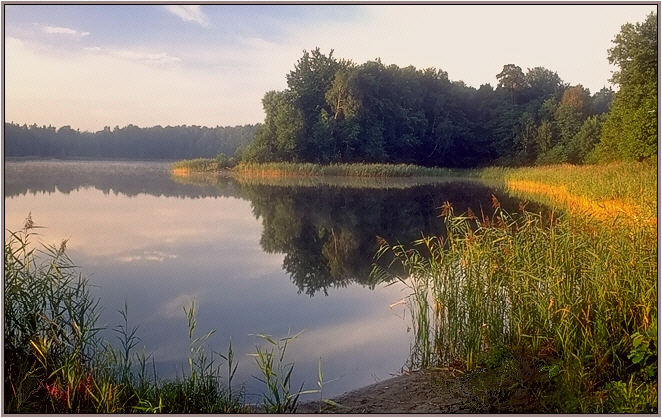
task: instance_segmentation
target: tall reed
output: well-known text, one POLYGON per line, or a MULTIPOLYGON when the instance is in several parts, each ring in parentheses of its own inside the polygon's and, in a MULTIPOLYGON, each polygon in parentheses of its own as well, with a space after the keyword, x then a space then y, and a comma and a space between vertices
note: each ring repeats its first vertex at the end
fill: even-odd
POLYGON ((4 386, 4 411, 11 413, 232 413, 247 411, 243 399, 243 388, 232 388, 237 366, 231 344, 226 355, 210 352, 205 343, 212 332, 196 336, 196 304, 184 308, 189 327, 189 370, 173 381, 160 379, 157 374, 154 359, 142 352, 135 352, 139 342, 137 327, 129 325, 127 305, 119 312, 123 321, 112 330, 119 340, 119 347, 101 338, 96 322, 98 317, 99 300, 91 295, 88 282, 80 273, 66 254, 66 241, 57 246, 34 247, 31 242, 38 228, 29 215, 23 229, 18 232, 8 231, 4 249, 5 259, 4 342, 5 355, 4 386), (228 374, 223 376, 221 368, 225 362, 228 374))
POLYGON ((647 226, 617 231, 579 216, 553 214, 549 217, 527 212, 507 214, 494 197, 494 215, 477 217, 472 213, 456 216, 448 203, 442 208, 445 225, 443 236, 422 238, 411 247, 383 245, 378 256, 393 258, 390 270, 374 266, 373 275, 380 279, 394 276, 410 287, 415 336, 412 367, 459 363, 470 369, 492 348, 505 346, 522 358, 533 359, 537 372, 545 371, 549 393, 546 400, 551 410, 559 412, 650 412, 657 409, 656 331, 657 327, 657 255, 655 241, 647 226))

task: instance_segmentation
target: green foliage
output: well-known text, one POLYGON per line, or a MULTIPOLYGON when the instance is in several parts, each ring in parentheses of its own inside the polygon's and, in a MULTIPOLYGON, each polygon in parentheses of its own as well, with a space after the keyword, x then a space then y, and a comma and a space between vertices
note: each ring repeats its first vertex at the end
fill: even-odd
POLYGON ((602 132, 599 156, 638 160, 649 158, 657 155, 657 69, 657 15, 651 12, 643 23, 623 25, 620 32, 613 41, 614 47, 609 50, 609 61, 619 67, 619 71, 615 72, 612 79, 620 88, 616 94, 602 132))
POLYGON ((600 139, 601 132, 604 119, 596 115, 587 118, 582 125, 580 129, 573 139, 568 147, 568 161, 572 163, 584 163, 592 161, 590 155, 593 150, 600 139))
POLYGON ((524 212, 512 215, 502 210, 495 197, 493 216, 476 217, 472 212, 456 216, 449 202, 441 207, 446 229, 444 238, 426 237, 409 246, 402 245, 384 246, 378 256, 393 258, 396 268, 385 270, 376 266, 374 274, 380 279, 393 275, 409 286, 412 292, 409 298, 414 328, 413 366, 443 366, 460 363, 470 370, 480 363, 496 365, 505 360, 509 351, 549 366, 546 370, 551 381, 545 392, 550 403, 558 390, 567 390, 577 398, 571 403, 569 397, 548 405, 550 410, 558 412, 650 412, 658 400, 650 379, 657 379, 656 369, 646 369, 656 364, 655 334, 648 333, 657 323, 654 283, 657 275, 655 238, 647 225, 626 229, 597 225, 589 218, 554 215, 554 221, 543 215, 524 212), (621 407, 600 401, 603 396, 602 383, 628 381, 628 385, 616 384, 621 407), (636 361, 637 369, 630 367, 636 361))
POLYGON ((237 367, 230 344, 227 354, 216 359, 205 350, 204 343, 211 333, 195 337, 195 305, 185 308, 189 326, 189 374, 171 381, 159 381, 155 368, 151 378, 146 368, 150 357, 134 351, 138 343, 137 328, 129 326, 127 306, 119 312, 123 322, 113 329, 119 341, 119 348, 97 337, 98 300, 91 296, 86 279, 82 277, 65 253, 66 242, 57 247, 46 246, 36 250, 31 243, 36 227, 29 216, 24 229, 18 232, 8 231, 8 239, 5 245, 5 325, 4 330, 5 352, 5 411, 12 413, 100 413, 123 414, 139 412, 146 413, 234 413, 245 411, 242 389, 232 391, 232 381, 237 367), (227 386, 221 384, 220 359, 228 365, 227 386))
POLYGON ((324 165, 309 163, 293 163, 280 162, 259 164, 249 163, 241 163, 234 168, 234 172, 243 176, 274 177, 301 176, 338 176, 361 177, 392 177, 445 176, 454 175, 455 171, 446 168, 428 167, 417 166, 412 164, 336 164, 324 165))
POLYGON ((649 379, 657 378, 658 369, 657 366, 657 324, 653 324, 645 333, 636 332, 631 335, 631 340, 632 348, 627 357, 631 360, 633 364, 639 366, 644 376, 649 379))
POLYGON ((508 63, 497 77, 500 81, 497 90, 486 84, 477 90, 459 82, 451 82, 444 71, 431 68, 420 70, 410 66, 404 68, 383 64, 379 59, 359 65, 334 58, 332 52, 327 57, 317 49, 310 53, 305 51, 293 70, 287 75, 288 87, 285 91, 266 93, 263 100, 266 117, 253 142, 242 155, 242 163, 280 162, 339 163, 351 162, 412 163, 428 166, 470 167, 493 162, 510 165, 531 164, 540 157, 545 162, 573 161, 578 152, 583 159, 584 147, 595 142, 585 141, 577 148, 573 142, 585 119, 591 115, 604 112, 611 100, 610 91, 604 89, 593 97, 581 86, 570 87, 563 83, 558 74, 541 67, 528 69, 526 74, 516 65, 508 63))
POLYGON ((266 386, 266 391, 263 395, 263 405, 266 413, 289 414, 296 413, 299 395, 306 393, 312 393, 317 391, 303 391, 303 383, 298 390, 293 391, 291 384, 292 375, 294 368, 294 363, 286 363, 284 359, 288 344, 294 340, 299 334, 278 339, 275 339, 268 335, 258 334, 257 336, 267 343, 269 348, 256 347, 256 353, 251 354, 255 359, 257 366, 262 373, 262 377, 255 377, 266 386))
POLYGON ((178 161, 172 164, 172 169, 177 170, 184 170, 198 172, 217 171, 219 167, 217 160, 213 159, 205 158, 199 158, 195 159, 189 160, 184 160, 178 161))
POLYGON ((536 160, 536 165, 544 165, 559 164, 568 162, 568 156, 567 151, 563 145, 564 144, 558 144, 546 152, 539 154, 536 160))
POLYGON ((634 414, 651 413, 653 414, 657 412, 657 384, 636 383, 632 378, 626 383, 620 380, 612 381, 605 385, 603 393, 606 393, 606 400, 603 400, 604 404, 603 409, 613 413, 626 414, 634 414))
POLYGON ((222 169, 231 168, 235 166, 236 162, 235 158, 231 157, 227 157, 224 153, 219 153, 216 157, 215 159, 218 169, 222 169))

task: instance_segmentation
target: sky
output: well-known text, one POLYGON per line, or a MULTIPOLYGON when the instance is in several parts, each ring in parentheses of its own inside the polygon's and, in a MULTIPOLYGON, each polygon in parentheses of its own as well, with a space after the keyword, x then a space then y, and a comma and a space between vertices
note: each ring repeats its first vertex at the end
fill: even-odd
POLYGON ((513 63, 525 70, 539 65, 557 72, 566 83, 581 84, 594 92, 607 85, 615 67, 608 63, 607 51, 623 23, 643 21, 648 13, 656 11, 656 5, 214 5, 210 4, 194 5, 88 5, 4 5, 5 40, 5 120, 18 123, 65 126, 91 131, 130 124, 143 127, 177 125, 225 126, 262 122, 264 118, 261 100, 266 91, 286 89, 285 76, 304 52, 318 47, 326 54, 333 48, 335 57, 350 59, 358 64, 378 58, 384 63, 421 68, 436 67, 448 72, 450 80, 461 80, 474 88, 486 83, 496 86, 496 76, 505 64, 513 63))

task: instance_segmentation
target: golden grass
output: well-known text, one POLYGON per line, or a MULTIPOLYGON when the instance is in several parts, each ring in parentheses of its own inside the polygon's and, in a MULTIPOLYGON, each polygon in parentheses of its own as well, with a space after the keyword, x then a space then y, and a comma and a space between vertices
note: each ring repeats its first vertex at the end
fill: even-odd
POLYGON ((611 223, 618 218, 637 223, 644 223, 652 227, 656 227, 658 220, 654 217, 646 216, 643 208, 620 199, 607 199, 595 200, 582 195, 570 193, 564 185, 559 186, 551 185, 536 181, 516 180, 507 180, 506 184, 509 189, 526 193, 543 195, 551 199, 574 213, 588 214, 598 221, 611 223))
POLYGON ((172 174, 178 176, 187 176, 191 174, 191 170, 187 168, 173 168, 171 171, 172 174))

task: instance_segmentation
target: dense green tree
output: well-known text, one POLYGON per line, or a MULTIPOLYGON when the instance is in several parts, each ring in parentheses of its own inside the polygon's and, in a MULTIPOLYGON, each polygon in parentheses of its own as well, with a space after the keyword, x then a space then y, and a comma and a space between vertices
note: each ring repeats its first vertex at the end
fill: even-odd
POLYGON ((529 164, 535 161, 538 151, 538 130, 532 116, 528 113, 524 113, 521 117, 519 123, 516 128, 515 136, 515 140, 520 150, 518 161, 521 164, 529 164))
POLYGON ((591 99, 590 92, 580 85, 567 88, 564 92, 562 98, 555 112, 555 120, 559 130, 560 140, 564 146, 568 145, 579 130, 583 122, 590 113, 591 103, 591 99))
POLYGON ((507 89, 510 93, 513 104, 516 102, 516 98, 519 94, 527 85, 527 81, 525 75, 520 67, 514 64, 506 64, 500 73, 496 75, 498 82, 498 86, 507 89))
POLYGON ((618 66, 619 70, 613 74, 612 82, 619 86, 602 131, 600 147, 603 158, 620 158, 640 160, 657 155, 657 101, 657 73, 658 69, 657 18, 656 13, 650 13, 644 22, 635 24, 628 23, 622 26, 620 33, 613 39, 614 47, 608 51, 609 62, 618 66))
POLYGON ((266 93, 262 101, 266 116, 264 123, 258 130, 253 141, 244 152, 242 158, 248 161, 260 162, 271 161, 298 161, 301 150, 300 144, 296 142, 301 136, 301 132, 303 128, 303 120, 302 116, 295 106, 293 96, 288 92, 271 91, 266 93))
POLYGON ((540 153, 545 153, 549 151, 556 143, 555 127, 551 121, 545 120, 537 127, 536 138, 537 148, 540 153))
POLYGON ((603 122, 604 121, 602 117, 598 115, 594 115, 587 118, 582 125, 579 131, 575 136, 568 149, 568 160, 573 163, 579 163, 590 162, 589 155, 599 141, 603 122))
POLYGON ((608 112, 614 97, 614 92, 611 88, 603 87, 601 90, 593 94, 591 98, 591 112, 595 115, 599 115, 608 112))
POLYGON ((544 101, 553 98, 557 99, 561 97, 565 87, 562 80, 557 73, 542 67, 528 68, 525 77, 526 85, 524 95, 524 99, 526 103, 526 112, 535 114, 541 106, 544 101))

